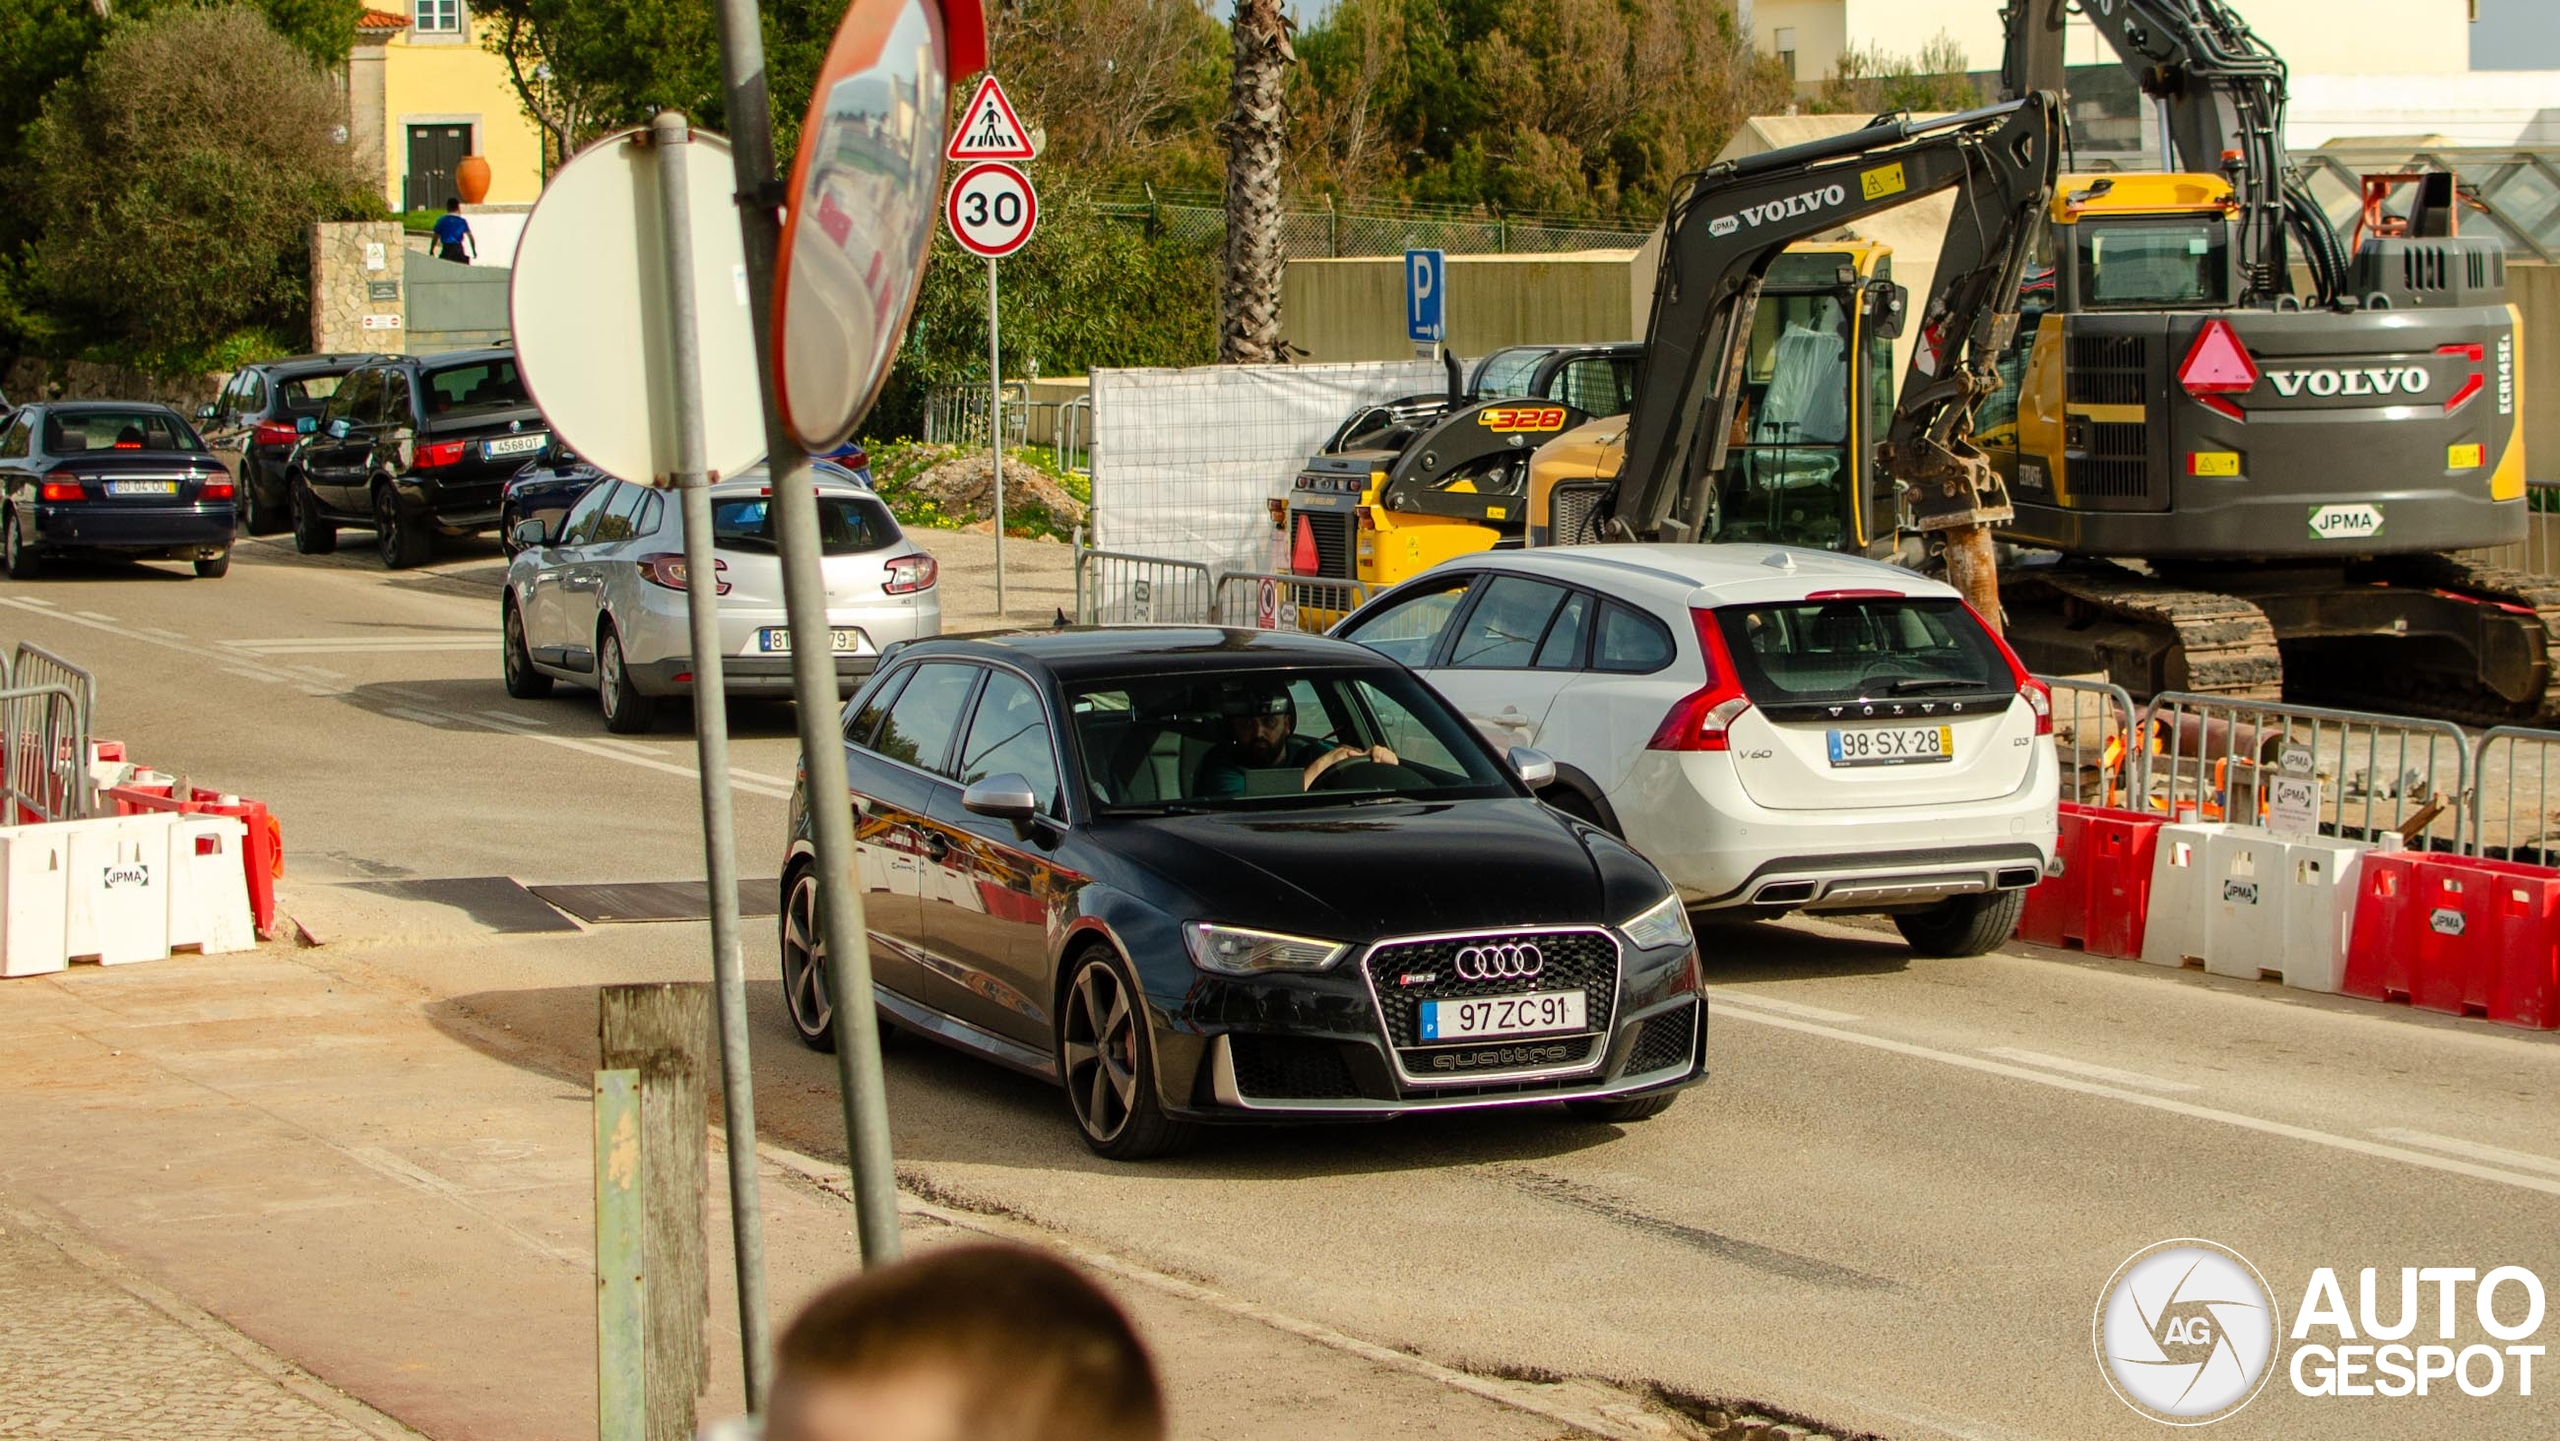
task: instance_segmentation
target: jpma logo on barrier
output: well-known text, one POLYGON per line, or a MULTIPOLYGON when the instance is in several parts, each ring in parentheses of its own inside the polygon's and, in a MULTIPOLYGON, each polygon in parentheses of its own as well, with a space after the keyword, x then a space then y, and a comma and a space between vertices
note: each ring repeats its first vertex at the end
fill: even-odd
POLYGON ((2135 1411, 2168 1425, 2193 1426, 2218 1421, 2239 1411, 2260 1393, 2270 1374, 2281 1323, 2266 1282, 2244 1257, 2212 1241, 2184 1238, 2158 1242, 2125 1261, 2102 1291, 2094 1322, 2094 1341, 2100 1368, 2117 1396, 2135 1411))

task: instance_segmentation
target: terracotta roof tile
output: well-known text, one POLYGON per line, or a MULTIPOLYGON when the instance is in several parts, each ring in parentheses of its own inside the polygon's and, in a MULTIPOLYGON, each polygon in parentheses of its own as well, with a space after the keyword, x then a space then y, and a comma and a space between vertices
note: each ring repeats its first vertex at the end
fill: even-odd
POLYGON ((411 21, 404 15, 397 14, 366 8, 360 14, 355 27, 358 32, 395 32, 409 28, 411 21))

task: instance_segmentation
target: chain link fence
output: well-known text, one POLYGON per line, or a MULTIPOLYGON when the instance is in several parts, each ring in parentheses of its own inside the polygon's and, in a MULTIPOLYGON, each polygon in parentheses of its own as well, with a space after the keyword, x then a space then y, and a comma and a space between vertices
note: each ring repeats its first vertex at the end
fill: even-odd
MULTIPOLYGON (((1439 249, 1454 254, 1547 254, 1596 249, 1634 249, 1642 244, 1654 227, 1549 215, 1499 215, 1468 208, 1420 206, 1328 206, 1289 210, 1282 217, 1283 253, 1290 259, 1396 255, 1413 248, 1439 249)), ((1146 223, 1150 230, 1207 248, 1224 243, 1225 209, 1218 197, 1205 193, 1148 190, 1105 195, 1096 202, 1102 213, 1146 223)))

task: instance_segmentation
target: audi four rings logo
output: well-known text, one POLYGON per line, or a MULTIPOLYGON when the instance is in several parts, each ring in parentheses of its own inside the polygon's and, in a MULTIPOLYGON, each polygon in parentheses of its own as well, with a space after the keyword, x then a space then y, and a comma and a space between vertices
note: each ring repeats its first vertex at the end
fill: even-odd
POLYGON ((1539 975, 1543 965, 1542 951, 1534 944, 1501 944, 1489 946, 1471 946, 1459 950, 1454 961, 1454 969, 1461 979, 1476 981, 1500 979, 1522 979, 1539 975))

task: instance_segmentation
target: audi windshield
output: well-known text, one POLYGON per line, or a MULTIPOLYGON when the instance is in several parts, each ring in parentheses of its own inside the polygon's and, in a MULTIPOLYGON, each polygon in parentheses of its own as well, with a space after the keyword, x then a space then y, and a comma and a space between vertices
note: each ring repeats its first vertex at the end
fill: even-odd
POLYGON ((1444 800, 1508 797, 1519 792, 1464 721, 1410 674, 1388 669, 1291 671, 1241 670, 1092 681, 1070 693, 1069 706, 1089 795, 1105 815, 1165 814, 1386 802, 1401 798, 1444 800))

